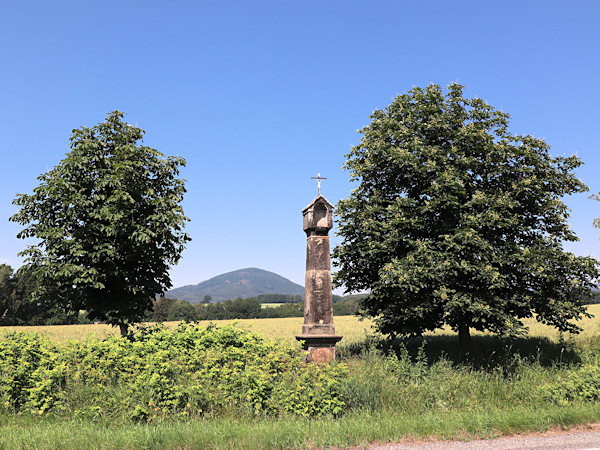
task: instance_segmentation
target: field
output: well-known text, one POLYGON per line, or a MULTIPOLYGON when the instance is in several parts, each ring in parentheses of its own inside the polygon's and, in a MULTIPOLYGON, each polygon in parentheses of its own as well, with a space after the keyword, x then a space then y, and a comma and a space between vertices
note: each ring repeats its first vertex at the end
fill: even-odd
MULTIPOLYGON (((118 335, 118 329, 104 324, 96 324, 94 325, 68 325, 44 326, 0 327, 0 337, 4 333, 11 331, 27 331, 36 332, 46 335, 55 342, 65 342, 71 340, 81 340, 87 337, 102 338, 118 335)), ((302 317, 286 318, 250 319, 215 321, 202 321, 198 323, 205 325, 211 323, 236 323, 242 327, 258 333, 269 339, 280 339, 287 342, 296 342, 294 336, 300 333, 303 321, 302 317)), ((336 333, 344 336, 343 343, 352 343, 363 340, 367 334, 374 334, 371 320, 362 320, 354 316, 339 316, 334 318, 336 333)), ((528 337, 544 337, 556 342, 560 339, 560 334, 553 328, 539 323, 532 319, 528 319, 523 322, 529 329, 528 337)), ((583 319, 579 324, 585 330, 578 335, 564 335, 565 339, 585 340, 593 336, 600 335, 600 321, 595 317, 583 319)), ((590 305, 587 310, 594 316, 600 316, 600 305, 590 305)), ((452 330, 447 329, 436 332, 437 335, 453 335, 452 330)), ((165 325, 172 328, 177 326, 179 322, 166 322, 165 325)), ((483 334, 475 332, 474 336, 483 334)))
MULTIPOLYGON (((29 331, 36 332, 46 335, 55 342, 66 342, 70 340, 81 340, 87 337, 100 338, 119 335, 118 329, 104 324, 94 325, 69 325, 45 326, 1 327, 0 334, 12 331, 29 331)), ((239 326, 258 333, 268 339, 280 339, 287 342, 296 342, 294 336, 301 333, 303 318, 299 317, 287 318, 247 319, 215 321, 200 321, 199 324, 206 325, 213 323, 226 324, 235 322, 239 326)), ((344 336, 345 341, 354 342, 364 339, 366 333, 373 333, 371 322, 367 320, 361 321, 355 316, 339 316, 334 319, 336 332, 344 336)), ((180 322, 165 322, 166 327, 175 328, 180 322)))
POLYGON ((261 306, 261 308, 275 308, 283 305, 286 303, 262 303, 261 306))
MULTIPOLYGON (((0 448, 79 448, 86 447, 103 448, 316 448, 357 446, 372 442, 394 442, 410 440, 487 438, 516 432, 535 431, 600 421, 600 326, 597 318, 584 319, 580 324, 585 330, 579 335, 560 335, 555 331, 532 320, 525 322, 530 328, 528 336, 518 339, 503 339, 475 332, 473 354, 465 360, 457 350, 457 339, 448 329, 426 337, 427 344, 418 339, 381 351, 375 339, 366 337, 373 333, 371 322, 348 316, 335 317, 336 332, 344 336, 339 351, 347 375, 340 378, 337 397, 323 401, 343 400, 346 408, 342 414, 304 417, 295 413, 276 415, 250 412, 241 405, 205 413, 187 405, 173 406, 169 398, 158 404, 165 412, 149 411, 147 415, 132 421, 127 410, 139 413, 129 402, 141 402, 157 385, 151 384, 154 375, 142 373, 131 386, 110 384, 100 390, 89 380, 75 394, 65 391, 55 398, 66 405, 54 413, 30 414, 25 407, 17 414, 0 406, 0 448)), ((93 344, 99 339, 118 334, 116 329, 102 324, 42 327, 0 327, 0 341, 10 331, 31 331, 45 335, 59 346, 82 344, 73 354, 81 354, 89 346, 88 360, 108 351, 106 345, 93 344)), ((236 327, 256 332, 267 338, 299 346, 293 336, 301 331, 302 318, 238 320, 236 327)), ((160 373, 175 373, 168 356, 159 365, 160 373)), ((154 355, 141 356, 142 370, 151 371, 154 355)), ((274 354, 270 350, 255 359, 260 364, 274 354)), ((320 383, 315 381, 300 389, 305 394, 320 383)), ((600 316, 600 305, 589 306, 589 313, 600 316)), ((260 366, 240 373, 242 377, 251 376, 260 366)), ((172 392, 163 379, 159 392, 172 392)), ((222 372, 229 383, 235 383, 237 378, 222 372)), ((132 364, 134 355, 124 355, 126 364, 132 364)), ((39 389, 49 389, 42 376, 39 389)), ((91 366, 101 368, 104 356, 91 366)), ((167 323, 170 329, 177 329, 178 323, 167 323)))

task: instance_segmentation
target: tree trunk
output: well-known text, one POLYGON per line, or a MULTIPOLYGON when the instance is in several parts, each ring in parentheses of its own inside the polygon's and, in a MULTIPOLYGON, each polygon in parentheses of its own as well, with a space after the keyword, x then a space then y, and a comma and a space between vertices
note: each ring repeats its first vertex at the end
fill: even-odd
POLYGON ((119 324, 120 331, 121 333, 121 337, 125 337, 127 336, 128 328, 128 324, 119 324))
POLYGON ((472 347, 471 346, 471 337, 469 327, 467 324, 459 326, 458 333, 460 353, 464 355, 470 352, 472 347))

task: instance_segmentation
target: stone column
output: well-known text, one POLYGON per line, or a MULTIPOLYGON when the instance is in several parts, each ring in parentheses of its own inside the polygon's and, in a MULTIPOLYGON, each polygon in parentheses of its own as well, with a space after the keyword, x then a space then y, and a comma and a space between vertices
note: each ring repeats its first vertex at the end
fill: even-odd
POLYGON ((335 328, 333 322, 332 287, 330 267, 330 251, 328 231, 333 227, 333 206, 320 194, 302 211, 304 220, 303 227, 307 235, 306 271, 305 280, 304 319, 301 335, 297 335, 296 339, 303 341, 303 346, 309 352, 308 360, 319 363, 327 363, 335 358, 335 344, 343 337, 335 334, 335 328))

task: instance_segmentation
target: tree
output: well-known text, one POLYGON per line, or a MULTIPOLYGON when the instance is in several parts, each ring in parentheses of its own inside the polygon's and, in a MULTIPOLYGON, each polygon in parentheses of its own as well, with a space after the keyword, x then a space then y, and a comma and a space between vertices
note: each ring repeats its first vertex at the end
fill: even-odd
POLYGON ((172 303, 168 319, 170 321, 185 321, 190 322, 198 320, 198 315, 194 306, 188 302, 183 300, 176 300, 172 303))
MULTIPOLYGON (((593 226, 597 228, 600 228, 600 218, 595 218, 593 221, 593 226)), ((596 201, 600 201, 600 193, 598 194, 593 194, 589 197, 592 199, 596 201)))
POLYGON ((0 264, 0 325, 47 325, 76 323, 78 312, 66 310, 60 306, 48 301, 34 298, 33 294, 39 283, 37 273, 33 267, 23 266, 14 273, 12 268, 5 264, 0 264))
POLYGON ((26 265, 19 268, 15 274, 16 298, 14 316, 18 325, 44 325, 75 324, 78 320, 79 310, 72 310, 59 303, 58 304, 51 298, 41 298, 35 296, 35 292, 40 283, 39 273, 34 266, 28 266, 26 265))
POLYGON ((213 297, 212 296, 208 295, 208 294, 204 296, 203 299, 202 303, 205 304, 209 304, 211 302, 212 298, 213 297))
POLYGON ((524 330, 521 319, 531 317, 564 331, 577 332, 580 328, 568 321, 588 314, 579 299, 588 294, 598 273, 597 262, 591 257, 578 257, 563 250, 563 242, 578 240, 566 222, 569 210, 561 200, 562 196, 586 191, 587 187, 573 173, 582 162, 574 156, 552 158, 545 140, 508 133, 509 115, 493 108, 482 99, 463 99, 463 86, 451 84, 445 96, 439 86, 433 84, 424 89, 417 88, 397 97, 387 108, 373 112, 371 123, 360 131, 363 135, 360 144, 352 149, 344 164, 357 188, 337 205, 338 231, 343 240, 333 253, 334 265, 339 268, 334 278, 337 286, 345 286, 346 292, 371 291, 361 304, 366 314, 374 317, 381 333, 392 335, 416 335, 448 325, 458 332, 462 350, 470 347, 470 328, 502 334, 515 334, 524 330))
POLYGON ((16 288, 14 280, 12 267, 6 264, 0 264, 0 324, 7 324, 7 317, 10 318, 9 314, 14 307, 16 292, 16 288))
POLYGON ((155 322, 163 322, 169 320, 169 316, 171 311, 171 307, 176 300, 171 298, 159 297, 154 302, 152 315, 151 320, 155 322))
POLYGON ((122 335, 126 334, 129 324, 139 321, 152 306, 153 299, 172 286, 167 268, 178 261, 185 244, 190 238, 182 230, 187 220, 180 205, 185 191, 184 180, 178 178, 179 169, 186 161, 178 157, 166 157, 155 149, 140 144, 144 131, 122 121, 123 113, 114 111, 101 123, 91 128, 74 129, 70 142, 70 152, 56 167, 39 177, 40 182, 31 195, 19 194, 13 203, 21 208, 11 219, 25 226, 17 237, 39 239, 38 243, 27 247, 21 254, 26 257, 26 263, 37 268, 41 281, 36 297, 50 299, 73 311, 86 310, 91 320, 101 320, 120 327, 122 335))
POLYGON ((261 309, 261 301, 254 297, 246 298, 238 298, 234 300, 226 300, 223 304, 231 319, 254 318, 260 317, 261 309))

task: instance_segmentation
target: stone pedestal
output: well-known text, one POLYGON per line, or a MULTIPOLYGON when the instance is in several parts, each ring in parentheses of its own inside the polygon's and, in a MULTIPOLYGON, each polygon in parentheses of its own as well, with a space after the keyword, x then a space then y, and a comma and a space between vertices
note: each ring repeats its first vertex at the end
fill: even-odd
POLYGON ((308 360, 319 363, 327 363, 335 358, 335 344, 343 337, 335 334, 335 329, 333 322, 332 288, 330 266, 330 251, 328 231, 333 227, 333 206, 320 194, 302 211, 304 219, 303 228, 307 235, 306 270, 305 281, 304 322, 301 335, 297 335, 296 339, 303 341, 303 346, 309 352, 308 360))

